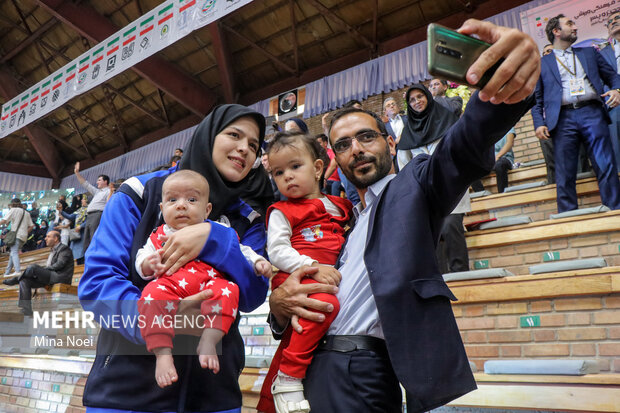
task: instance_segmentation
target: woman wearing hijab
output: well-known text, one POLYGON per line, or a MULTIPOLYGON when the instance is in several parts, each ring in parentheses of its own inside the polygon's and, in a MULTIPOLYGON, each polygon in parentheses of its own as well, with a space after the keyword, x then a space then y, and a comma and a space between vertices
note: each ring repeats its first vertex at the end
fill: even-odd
MULTIPOLYGON (((398 168, 402 169, 411 159, 423 153, 428 154, 433 153, 439 142, 445 135, 448 130, 459 119, 456 114, 434 100, 429 90, 423 84, 415 84, 406 92, 407 112, 407 122, 401 135, 400 141, 397 146, 397 158, 398 168)), ((463 221, 464 213, 471 210, 469 193, 467 191, 452 213, 445 218, 440 237, 440 242, 437 248, 438 259, 442 273, 465 271, 469 271, 469 261, 467 247, 464 236, 463 221)))
MULTIPOLYGON (((241 105, 223 105, 217 107, 200 123, 185 150, 183 158, 175 168, 128 179, 108 202, 99 227, 87 253, 85 271, 79 285, 78 294, 84 309, 94 312, 96 321, 122 317, 127 320, 139 320, 137 305, 141 290, 148 282, 137 275, 134 266, 136 252, 161 222, 160 206, 162 185, 165 178, 176 169, 190 169, 204 175, 210 185, 211 219, 231 226, 236 231, 206 222, 181 229, 167 239, 162 254, 162 260, 172 274, 185 263, 197 258, 211 264, 227 275, 239 288, 239 311, 250 312, 265 301, 268 280, 258 277, 239 249, 240 242, 262 255, 266 241, 264 220, 239 198, 253 181, 251 177, 257 170, 252 168, 264 138, 265 121, 262 115, 241 105)), ((241 395, 238 378, 244 364, 244 345, 238 329, 239 317, 221 341, 220 372, 216 375, 200 366, 196 352, 199 337, 179 334, 174 338, 175 362, 179 379, 170 386, 160 389, 154 379, 155 357, 147 351, 138 326, 126 323, 107 328, 103 325, 97 342, 97 355, 85 386, 83 402, 89 412, 143 412, 150 411, 227 412, 241 412, 241 395)), ((201 301, 210 295, 206 289, 200 293, 180 301, 177 317, 198 314, 201 301)))

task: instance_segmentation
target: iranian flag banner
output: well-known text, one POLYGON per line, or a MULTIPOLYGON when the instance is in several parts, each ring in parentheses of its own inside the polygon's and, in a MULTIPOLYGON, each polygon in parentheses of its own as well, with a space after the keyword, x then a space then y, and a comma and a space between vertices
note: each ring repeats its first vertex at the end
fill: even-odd
POLYGON ((77 96, 88 91, 177 41, 190 33, 211 23, 231 12, 253 1, 251 0, 167 0, 95 46, 52 74, 4 104, 0 113, 0 139, 33 122, 77 96))

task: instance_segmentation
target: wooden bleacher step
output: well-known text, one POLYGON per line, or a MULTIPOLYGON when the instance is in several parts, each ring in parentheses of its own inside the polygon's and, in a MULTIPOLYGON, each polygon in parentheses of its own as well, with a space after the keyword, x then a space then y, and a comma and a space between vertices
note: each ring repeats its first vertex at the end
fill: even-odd
POLYGON ((479 230, 484 230, 489 229, 506 227, 516 225, 532 223, 531 217, 527 215, 516 215, 514 216, 502 217, 495 220, 483 223, 479 225, 479 230))
POLYGON ((530 167, 540 165, 544 165, 545 163, 544 159, 535 159, 537 160, 528 161, 520 164, 520 167, 530 167))
POLYGON ((504 189, 504 193, 509 192, 514 192, 522 190, 529 189, 546 186, 547 185, 547 181, 545 180, 541 180, 543 181, 531 182, 517 185, 509 186, 504 189))
POLYGON ((597 257, 597 258, 570 260, 558 261, 535 265, 529 267, 530 274, 536 274, 557 272, 575 270, 598 268, 603 268, 607 266, 607 263, 604 258, 597 257))
POLYGON ((598 363, 594 360, 556 359, 548 359, 542 360, 490 360, 484 363, 484 370, 485 374, 525 374, 548 375, 575 375, 596 374, 600 373, 600 368, 598 363))
POLYGON ((484 190, 482 191, 474 192, 470 193, 470 198, 473 199, 474 199, 493 194, 488 190, 484 190))

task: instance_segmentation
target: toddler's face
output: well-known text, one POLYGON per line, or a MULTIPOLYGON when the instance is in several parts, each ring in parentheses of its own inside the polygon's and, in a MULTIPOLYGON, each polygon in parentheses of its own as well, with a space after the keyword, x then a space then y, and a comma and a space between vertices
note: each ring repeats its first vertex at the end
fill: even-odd
POLYGON ((175 179, 170 181, 166 181, 162 189, 162 198, 161 209, 164 220, 167 225, 177 230, 188 226, 204 222, 207 218, 211 210, 211 205, 208 198, 208 193, 195 179, 175 179))
POLYGON ((288 198, 303 198, 312 199, 320 196, 318 180, 321 175, 323 163, 320 161, 314 161, 308 151, 295 145, 289 145, 269 154, 269 164, 271 168, 273 177, 280 192, 288 198))

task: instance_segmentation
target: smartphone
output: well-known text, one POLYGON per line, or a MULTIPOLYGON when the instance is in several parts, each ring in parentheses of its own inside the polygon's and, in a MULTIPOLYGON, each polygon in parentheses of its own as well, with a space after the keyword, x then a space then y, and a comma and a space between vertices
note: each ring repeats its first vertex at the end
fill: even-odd
POLYGON ((480 80, 476 85, 469 84, 466 79, 466 74, 469 68, 484 51, 491 45, 478 39, 459 33, 453 30, 435 23, 430 23, 427 28, 428 72, 432 75, 444 79, 454 81, 461 84, 466 84, 475 88, 482 89, 487 83, 504 60, 501 59, 493 66, 486 71, 480 80))

